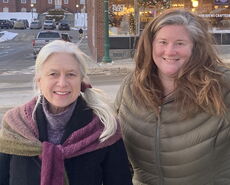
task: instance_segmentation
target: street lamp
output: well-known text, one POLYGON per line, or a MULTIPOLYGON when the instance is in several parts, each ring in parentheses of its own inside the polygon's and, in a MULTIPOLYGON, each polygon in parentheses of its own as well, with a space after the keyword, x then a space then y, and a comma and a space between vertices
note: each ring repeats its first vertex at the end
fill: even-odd
POLYGON ((34 4, 29 5, 31 6, 31 9, 32 19, 33 21, 33 10, 34 4))
POLYGON ((109 55, 110 44, 109 41, 109 24, 108 26, 109 20, 108 22, 109 17, 108 10, 108 0, 104 0, 104 56, 102 60, 104 62, 108 63, 112 62, 112 60, 109 55))
POLYGON ((76 14, 77 14, 75 22, 75 26, 79 25, 78 24, 78 17, 79 19, 78 14, 78 10, 79 6, 80 5, 76 4, 76 14))
POLYGON ((195 8, 197 8, 199 4, 198 0, 193 0, 192 2, 192 6, 195 8))

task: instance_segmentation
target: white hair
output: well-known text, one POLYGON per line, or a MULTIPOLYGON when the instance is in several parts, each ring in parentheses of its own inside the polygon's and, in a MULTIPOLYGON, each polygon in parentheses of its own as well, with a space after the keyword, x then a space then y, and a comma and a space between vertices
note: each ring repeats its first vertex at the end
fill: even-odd
MULTIPOLYGON (((55 53, 67 53, 71 54, 76 58, 76 62, 79 64, 82 81, 88 83, 89 79, 87 75, 86 66, 86 62, 90 60, 88 56, 81 51, 77 45, 73 43, 60 40, 56 40, 49 43, 42 48, 39 53, 36 59, 35 66, 34 88, 36 96, 38 97, 33 113, 34 116, 37 105, 41 102, 41 93, 37 86, 37 80, 41 74, 42 67, 48 58, 50 56, 55 53)), ((93 88, 88 88, 83 92, 81 92, 82 97, 83 97, 87 104, 99 118, 104 125, 104 129, 100 137, 100 141, 103 142, 115 133, 117 129, 117 121, 111 104, 109 104, 104 93, 100 90, 93 88)))

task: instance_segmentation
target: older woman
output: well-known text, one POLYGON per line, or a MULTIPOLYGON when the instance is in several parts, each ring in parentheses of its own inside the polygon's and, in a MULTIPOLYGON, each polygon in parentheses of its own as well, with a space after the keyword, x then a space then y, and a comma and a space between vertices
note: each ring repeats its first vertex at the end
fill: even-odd
POLYGON ((0 184, 3 185, 61 185, 65 184, 74 185, 112 185, 127 185, 131 184, 131 177, 128 164, 127 156, 120 133, 115 116, 110 106, 106 102, 100 92, 92 88, 86 81, 87 78, 84 64, 87 58, 73 43, 62 41, 53 41, 42 48, 36 60, 35 71, 35 83, 38 94, 36 97, 26 104, 8 111, 4 116, 0 133, 0 184))
POLYGON ((217 56, 209 30, 208 24, 200 17, 185 10, 170 10, 161 14, 149 23, 144 30, 138 44, 135 57, 136 66, 134 72, 125 79, 117 95, 115 106, 120 120, 124 139, 129 158, 134 170, 133 184, 137 185, 225 185, 230 184, 230 85, 230 70, 221 61, 217 56))

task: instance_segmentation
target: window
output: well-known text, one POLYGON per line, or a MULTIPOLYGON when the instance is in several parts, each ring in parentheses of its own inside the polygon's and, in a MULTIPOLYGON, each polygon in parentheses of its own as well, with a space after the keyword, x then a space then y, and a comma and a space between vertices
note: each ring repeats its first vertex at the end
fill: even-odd
POLYGON ((62 0, 55 0, 55 9, 60 9, 62 6, 62 0))
POLYGON ((21 0, 21 4, 26 4, 26 0, 21 0))
POLYGON ((122 35, 125 36, 136 35, 137 33, 137 18, 134 7, 134 0, 124 1, 126 0, 118 1, 114 0, 109 2, 109 32, 110 36, 122 35))
POLYGON ((8 0, 3 0, 3 3, 8 3, 8 0))
POLYGON ((68 0, 64 0, 64 4, 68 4, 70 2, 68 0))
POLYGON ((52 0, 48 0, 48 4, 52 4, 52 0))
POLYGON ((9 12, 9 8, 8 7, 4 7, 6 8, 3 8, 3 12, 9 12))
POLYGON ((84 4, 83 5, 85 4, 85 0, 80 0, 80 4, 84 4))
POLYGON ((36 4, 36 0, 31 0, 31 4, 36 4))
POLYGON ((26 12, 26 8, 21 8, 21 12, 26 12))

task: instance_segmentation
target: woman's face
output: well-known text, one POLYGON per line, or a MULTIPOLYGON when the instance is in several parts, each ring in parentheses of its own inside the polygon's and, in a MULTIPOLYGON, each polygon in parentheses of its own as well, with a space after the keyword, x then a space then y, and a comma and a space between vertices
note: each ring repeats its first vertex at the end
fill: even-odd
POLYGON ((42 94, 47 100, 49 103, 48 107, 50 112, 54 113, 58 113, 63 111, 67 107, 77 99, 80 93, 81 79, 79 65, 75 58, 71 54, 65 53, 55 53, 48 57, 48 59, 44 63, 41 69, 40 77, 37 80, 37 84, 42 94))
POLYGON ((153 48, 152 52, 153 60, 155 63, 158 69, 158 74, 161 79, 169 78, 173 78, 177 73, 188 61, 192 53, 193 43, 193 42, 188 32, 184 26, 178 25, 167 25, 160 29, 156 34, 156 36, 152 44, 153 48))

